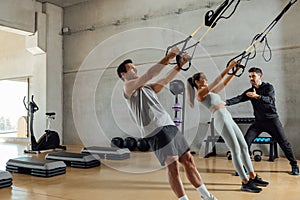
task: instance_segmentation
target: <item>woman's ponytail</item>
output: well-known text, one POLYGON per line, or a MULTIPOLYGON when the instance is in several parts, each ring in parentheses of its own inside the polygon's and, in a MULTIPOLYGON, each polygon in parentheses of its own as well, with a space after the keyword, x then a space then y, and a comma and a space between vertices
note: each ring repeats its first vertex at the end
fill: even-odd
POLYGON ((187 92, 188 102, 190 106, 191 107, 193 108, 194 107, 195 93, 195 87, 196 87, 195 83, 193 79, 193 77, 189 77, 187 80, 187 92))

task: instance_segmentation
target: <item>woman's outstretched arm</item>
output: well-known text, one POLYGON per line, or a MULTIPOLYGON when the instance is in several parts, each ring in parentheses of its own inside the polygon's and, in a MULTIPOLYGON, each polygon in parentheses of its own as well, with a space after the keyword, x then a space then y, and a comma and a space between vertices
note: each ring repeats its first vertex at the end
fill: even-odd
POLYGON ((197 95, 197 100, 199 101, 203 101, 208 93, 211 92, 217 93, 221 91, 226 86, 231 82, 234 77, 234 76, 238 71, 240 68, 240 67, 231 75, 230 75, 223 81, 224 78, 228 73, 231 69, 237 65, 237 62, 235 61, 231 61, 228 67, 225 68, 218 77, 216 77, 212 83, 207 86, 209 87, 204 87, 199 89, 197 95))
POLYGON ((224 78, 233 67, 235 67, 239 64, 235 61, 231 61, 228 67, 226 67, 220 75, 215 79, 213 83, 214 85, 210 86, 213 87, 209 90, 215 93, 219 93, 222 90, 232 81, 235 76, 235 75, 239 70, 242 67, 240 66, 238 67, 236 71, 232 74, 227 76, 225 80, 223 81, 224 78))

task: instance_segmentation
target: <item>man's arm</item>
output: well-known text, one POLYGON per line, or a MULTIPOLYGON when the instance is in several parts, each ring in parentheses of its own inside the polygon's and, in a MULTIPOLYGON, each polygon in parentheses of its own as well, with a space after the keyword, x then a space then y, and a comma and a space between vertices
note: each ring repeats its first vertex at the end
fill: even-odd
POLYGON ((179 51, 178 47, 173 47, 167 55, 156 64, 154 65, 149 69, 142 75, 138 78, 133 80, 131 80, 126 83, 125 84, 125 92, 126 96, 130 97, 136 90, 144 85, 154 77, 158 75, 169 63, 171 59, 172 59, 177 55, 179 51))
MULTIPOLYGON (((166 84, 167 84, 174 79, 179 72, 180 70, 180 69, 177 65, 171 69, 164 77, 160 79, 155 83, 151 84, 152 89, 157 93, 161 91, 166 84)), ((180 63, 181 67, 182 66, 187 63, 187 62, 190 57, 187 53, 183 53, 182 56, 180 63)))
POLYGON ((226 106, 230 106, 236 104, 247 101, 248 99, 249 101, 249 97, 245 94, 247 93, 245 92, 242 94, 237 96, 230 99, 228 99, 225 101, 226 105, 226 106))
POLYGON ((263 102, 266 103, 274 103, 275 101, 275 92, 274 88, 270 83, 265 92, 267 93, 263 95, 259 95, 259 98, 258 99, 263 102))
POLYGON ((261 102, 261 103, 272 104, 275 102, 275 92, 274 88, 271 84, 267 84, 269 85, 266 85, 262 93, 264 94, 257 94, 255 89, 254 88, 253 92, 248 92, 247 95, 248 97, 257 99, 257 100, 261 102))

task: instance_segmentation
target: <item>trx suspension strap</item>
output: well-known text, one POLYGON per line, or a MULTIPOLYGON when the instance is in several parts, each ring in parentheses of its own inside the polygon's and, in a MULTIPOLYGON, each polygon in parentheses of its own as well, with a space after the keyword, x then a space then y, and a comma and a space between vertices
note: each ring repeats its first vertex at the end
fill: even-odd
POLYGON ((197 28, 185 39, 172 45, 167 48, 166 53, 167 54, 170 49, 175 46, 182 44, 182 47, 179 53, 176 57, 176 62, 177 64, 180 69, 186 71, 190 68, 192 59, 197 46, 202 40, 210 31, 210 30, 216 26, 217 22, 221 19, 227 19, 231 17, 235 11, 237 7, 240 2, 240 0, 225 0, 215 11, 211 10, 208 11, 205 15, 205 19, 203 23, 197 28), (191 57, 189 61, 189 66, 186 68, 182 68, 182 66, 180 66, 180 61, 182 53, 187 50, 194 47, 193 54, 192 52, 191 57), (208 27, 204 34, 203 34, 195 44, 188 46, 187 45, 190 39, 194 37, 204 26, 208 27), (238 1, 237 2, 232 12, 227 16, 222 16, 233 3, 234 1, 238 1))
POLYGON ((262 55, 265 61, 267 62, 271 60, 272 56, 271 48, 270 47, 267 40, 267 36, 270 32, 271 30, 277 23, 288 10, 297 0, 290 0, 289 2, 284 8, 281 12, 267 27, 264 31, 256 35, 253 39, 249 47, 240 54, 233 58, 228 62, 227 66, 229 66, 229 64, 232 60, 236 60, 238 64, 238 65, 231 70, 232 71, 227 74, 232 75, 234 75, 233 74, 238 77, 240 77, 244 72, 244 70, 249 60, 253 59, 256 55, 256 49, 261 43, 265 42, 265 43, 262 55), (269 52, 269 58, 266 58, 265 53, 266 48, 268 48, 269 52), (237 73, 239 69, 243 69, 242 70, 239 74, 237 73))

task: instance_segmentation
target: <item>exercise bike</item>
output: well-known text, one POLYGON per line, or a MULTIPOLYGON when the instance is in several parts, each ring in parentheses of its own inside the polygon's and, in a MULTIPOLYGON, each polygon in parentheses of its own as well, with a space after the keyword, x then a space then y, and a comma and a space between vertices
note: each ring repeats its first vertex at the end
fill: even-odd
POLYGON ((66 150, 66 147, 60 145, 60 139, 58 133, 54 131, 50 130, 50 120, 56 119, 55 118, 55 113, 53 112, 46 113, 47 119, 47 129, 44 134, 40 137, 38 141, 36 140, 33 129, 33 125, 34 113, 39 110, 39 108, 33 99, 35 95, 32 95, 31 100, 30 102, 29 100, 28 106, 27 106, 25 101, 26 97, 24 97, 23 102, 26 109, 28 111, 30 122, 29 121, 30 127, 30 142, 29 149, 23 151, 26 153, 34 153, 38 154, 42 151, 59 149, 64 150, 66 150))

